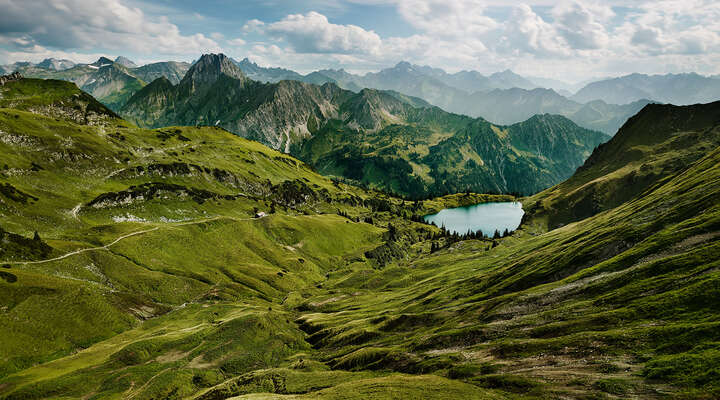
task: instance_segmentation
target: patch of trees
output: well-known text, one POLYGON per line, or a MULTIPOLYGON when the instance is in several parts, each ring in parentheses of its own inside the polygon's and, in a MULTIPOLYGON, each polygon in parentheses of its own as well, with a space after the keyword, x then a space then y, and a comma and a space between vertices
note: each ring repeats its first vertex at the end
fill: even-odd
POLYGON ((330 199, 329 192, 325 189, 316 191, 301 180, 295 179, 297 180, 287 180, 277 185, 271 186, 271 193, 274 201, 282 205, 290 207, 295 207, 299 205, 321 201, 326 201, 330 199))
POLYGON ((40 200, 36 197, 25 193, 19 190, 10 184, 6 183, 4 184, 0 184, 0 195, 19 203, 26 204, 30 201, 37 201, 40 200))
POLYGON ((443 248, 448 247, 454 243, 466 240, 488 240, 492 239, 492 248, 496 247, 498 244, 497 240, 512 234, 507 228, 502 232, 496 229, 492 235, 486 235, 480 230, 475 231, 469 230, 466 233, 460 234, 456 232, 449 232, 444 226, 440 227, 440 232, 434 234, 432 238, 433 242, 431 244, 431 254, 443 248), (444 244, 442 247, 438 241, 436 240, 443 239, 444 244))
POLYGON ((389 200, 384 198, 371 197, 363 200, 363 206, 370 209, 374 212, 389 212, 393 214, 400 215, 404 215, 400 212, 402 211, 401 207, 394 204, 389 200))
POLYGON ((360 217, 354 217, 350 216, 347 212, 340 210, 338 210, 337 215, 338 215, 347 219, 353 222, 357 222, 356 223, 361 221, 360 217))
POLYGON ((9 283, 13 283, 17 281, 17 276, 14 275, 14 274, 4 271, 0 271, 0 279, 2 279, 9 283))
POLYGON ((182 131, 180 129, 176 129, 174 130, 160 131, 158 132, 157 137, 163 141, 165 141, 174 137, 181 141, 190 141, 191 139, 182 135, 182 131))
POLYGON ((52 251, 52 247, 45 243, 37 232, 34 233, 33 238, 27 238, 17 234, 6 231, 0 226, 0 243, 3 243, 0 247, 0 259, 7 260, 13 259, 18 260, 36 260, 48 257, 52 251))
POLYGON ((401 247, 396 243, 392 241, 384 243, 372 250, 365 252, 365 257, 369 259, 374 260, 379 267, 383 267, 389 263, 394 259, 404 257, 405 253, 401 247))

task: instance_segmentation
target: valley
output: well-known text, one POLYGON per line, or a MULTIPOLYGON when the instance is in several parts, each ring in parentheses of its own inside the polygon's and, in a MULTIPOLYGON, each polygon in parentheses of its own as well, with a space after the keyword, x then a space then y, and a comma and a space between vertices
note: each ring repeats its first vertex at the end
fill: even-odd
MULTIPOLYGON (((329 398, 440 398, 711 398, 717 395, 717 327, 720 154, 717 150, 719 103, 687 107, 648 105, 606 144, 600 146, 568 180, 535 195, 518 199, 508 195, 461 193, 431 199, 406 200, 318 175, 306 162, 216 127, 194 126, 138 128, 68 82, 22 78, 0 87, 0 180, 1 290, 0 399, 64 398, 329 398), (463 238, 417 220, 443 209, 519 199, 526 213, 519 230, 502 238, 463 238)), ((466 138, 482 137, 478 132, 533 138, 530 130, 498 127, 477 119, 465 129, 466 138)), ((428 115, 375 94, 416 120, 428 115)), ((450 139, 428 134, 429 138, 450 147, 450 139)), ((438 114, 450 121, 468 121, 468 117, 438 114)), ((368 93, 349 104, 369 105, 368 93)))
POLYGON ((718 400, 720 391, 720 2, 709 0, 632 1, 330 0, 159 1, 137 0, 0 0, 0 400, 718 400))

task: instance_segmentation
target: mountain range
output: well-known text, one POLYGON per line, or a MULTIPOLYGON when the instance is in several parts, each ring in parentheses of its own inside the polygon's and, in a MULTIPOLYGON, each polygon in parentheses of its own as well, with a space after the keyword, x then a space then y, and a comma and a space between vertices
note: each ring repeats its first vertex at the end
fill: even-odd
POLYGON ((361 88, 371 88, 394 91, 421 98, 448 111, 475 117, 481 117, 498 124, 511 124, 523 121, 536 114, 551 113, 565 116, 582 127, 599 130, 612 136, 629 117, 635 114, 647 104, 654 102, 663 102, 681 105, 720 100, 720 80, 695 74, 642 75, 638 74, 589 82, 573 95, 569 90, 578 87, 563 82, 539 78, 525 78, 509 70, 485 76, 476 71, 466 71, 450 74, 441 69, 401 62, 394 67, 363 75, 355 75, 342 70, 321 70, 304 76, 287 70, 261 68, 246 59, 238 64, 244 72, 249 72, 264 81, 273 82, 282 79, 299 80, 317 84, 330 82, 349 90, 357 91, 361 88))
MULTIPOLYGON (((237 65, 253 79, 269 82, 276 82, 283 79, 291 79, 316 84, 333 83, 345 89, 358 92, 362 87, 396 91, 404 94, 421 98, 445 110, 474 117, 480 117, 499 124, 511 124, 524 121, 534 115, 547 113, 563 115, 582 127, 601 131, 612 136, 626 120, 652 101, 645 99, 638 99, 623 105, 608 104, 601 100, 594 100, 584 104, 571 100, 551 89, 545 89, 527 79, 508 70, 487 76, 474 71, 463 71, 451 74, 439 69, 402 62, 393 67, 361 76, 342 70, 320 70, 304 76, 287 70, 262 68, 246 59, 237 65)), ((542 83, 553 83, 547 80, 542 83)))
POLYGON ((37 64, 25 63, 6 66, 5 70, 19 71, 23 76, 50 79, 60 79, 75 83, 78 87, 92 95, 112 109, 117 110, 122 107, 129 98, 149 82, 162 76, 177 83, 189 68, 190 64, 177 62, 164 62, 145 65, 138 68, 135 63, 124 57, 120 56, 113 60, 103 57, 90 64, 76 64, 67 60, 47 59, 37 64))
MULTIPOLYGON (((366 399, 715 399, 720 395, 720 144, 720 102, 692 106, 647 105, 593 153, 568 180, 528 198, 465 193, 411 202, 323 177, 299 159, 213 126, 170 126, 150 130, 133 125, 70 82, 13 77, 0 87, 0 398, 5 400, 59 398, 347 400, 366 399), (510 200, 521 201, 526 212, 519 230, 504 237, 458 237, 418 218, 451 207, 510 200)), ((370 128, 384 112, 445 127, 458 124, 458 143, 492 147, 498 143, 482 132, 491 130, 522 154, 546 145, 531 128, 541 123, 555 131, 560 117, 543 116, 513 129, 427 107, 398 93, 367 90, 357 93, 299 82, 264 84, 247 79, 231 61, 218 56, 201 58, 177 86, 162 78, 147 86, 162 85, 184 111, 226 92, 213 90, 226 83, 232 100, 249 91, 262 95, 255 104, 293 101, 292 91, 318 96, 327 109, 307 100, 311 110, 330 113, 339 96, 351 124, 370 128)))
POLYGON ((695 73, 684 74, 646 75, 636 73, 622 77, 593 82, 584 87, 570 98, 576 101, 586 102, 598 99, 603 99, 609 102, 622 104, 640 99, 652 99, 660 102, 681 105, 712 102, 718 100, 720 91, 720 80, 710 77, 701 76, 695 73))
POLYGON ((602 133, 580 128, 565 117, 546 115, 533 117, 523 122, 509 126, 495 125, 481 118, 475 119, 445 112, 422 101, 392 92, 364 89, 357 93, 342 89, 332 82, 320 86, 292 80, 264 83, 250 80, 231 59, 223 55, 208 54, 201 57, 176 86, 164 78, 157 79, 135 94, 119 112, 127 119, 143 127, 158 127, 172 125, 202 125, 219 126, 243 137, 259 141, 273 148, 292 154, 309 163, 322 172, 409 197, 418 198, 461 191, 533 193, 566 179, 579 166, 595 147, 610 138, 602 133))
MULTIPOLYGON (((494 123, 506 125, 524 121, 534 115, 547 113, 563 115, 580 126, 613 135, 627 119, 652 102, 683 104, 712 101, 720 98, 720 80, 695 74, 644 75, 633 74, 617 78, 600 79, 582 84, 571 84, 553 79, 525 77, 508 70, 487 75, 474 71, 448 73, 441 69, 401 62, 394 67, 363 75, 352 74, 344 70, 324 69, 304 75, 287 69, 262 67, 246 58, 241 61, 231 60, 252 80, 268 83, 276 83, 283 80, 292 80, 315 84, 333 83, 344 89, 358 92, 365 88, 389 90, 420 98, 447 111, 485 119, 494 123)), ((24 62, 0 67, 6 74, 17 69, 25 76, 71 80, 117 111, 137 89, 163 75, 176 85, 190 67, 190 63, 172 62, 161 62, 138 67, 125 57, 118 57, 114 62, 118 67, 114 76, 90 76, 82 67, 66 72, 75 65, 71 61, 49 59, 37 64, 24 62), (93 80, 107 81, 117 76, 118 82, 104 84, 102 89, 84 85, 93 80)), ((102 65, 111 63, 106 59, 102 65)))

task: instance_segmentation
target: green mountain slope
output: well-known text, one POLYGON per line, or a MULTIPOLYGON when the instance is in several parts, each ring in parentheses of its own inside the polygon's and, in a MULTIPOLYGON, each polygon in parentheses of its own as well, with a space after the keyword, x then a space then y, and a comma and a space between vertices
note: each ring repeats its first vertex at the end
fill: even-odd
POLYGON ((659 184, 663 183, 702 157, 720 144, 720 102, 680 107, 668 105, 649 105, 625 124, 614 138, 597 149, 572 178, 529 199, 526 204, 535 220, 553 228, 591 216, 615 207, 659 184))
POLYGON ((131 74, 129 68, 103 57, 93 64, 83 64, 59 71, 31 66, 18 70, 23 76, 32 78, 51 79, 57 79, 72 82, 107 106, 116 111, 136 92, 144 86, 145 82, 131 74))
MULTIPOLYGON (((330 270, 352 262, 375 262, 363 255, 382 244, 390 213, 374 215, 373 209, 401 210, 402 202, 326 180, 300 161, 217 128, 177 127, 149 130, 135 128, 68 82, 25 79, 2 86, 0 109, 0 222, 3 247, 0 253, 0 314, 1 326, 0 398, 82 397, 96 391, 104 396, 149 397, 196 394, 215 384, 256 369, 280 367, 305 390, 317 390, 311 379, 336 382, 367 380, 416 392, 425 388, 431 392, 484 393, 481 389, 432 376, 418 378, 384 374, 327 374, 319 361, 294 367, 310 348, 285 307, 317 290, 330 270), (76 118, 81 110, 94 117, 76 118), (371 223, 358 221, 372 214, 371 223)), ((416 235, 431 236, 438 228, 418 224, 416 235)))
MULTIPOLYGON (((665 177, 634 193, 629 183, 602 188, 625 200, 606 205, 604 212, 548 232, 537 227, 532 217, 522 230, 492 249, 483 243, 465 242, 421 258, 401 261, 369 276, 337 272, 325 286, 333 293, 310 299, 300 306, 302 329, 310 335, 308 339, 336 369, 388 369, 405 372, 445 371, 449 376, 486 388, 504 388, 520 398, 714 398, 720 394, 717 378, 719 326, 717 320, 720 254, 720 152, 715 141, 718 104, 690 107, 651 106, 630 122, 638 125, 594 153, 595 171, 618 168, 632 168, 635 161, 616 159, 607 155, 636 154, 632 143, 663 142, 662 134, 670 132, 687 147, 705 150, 692 160, 685 154, 661 153, 652 167, 668 171, 665 177)), ((568 186, 584 178, 585 171, 580 171, 568 181, 536 197, 553 199, 555 192, 568 193, 568 186)))
POLYGON ((117 59, 123 62, 116 62, 102 56, 96 63, 73 65, 68 68, 57 68, 58 60, 50 60, 36 65, 28 64, 17 69, 24 76, 32 78, 53 79, 63 80, 75 83, 79 88, 88 93, 113 110, 117 111, 127 102, 130 97, 151 81, 163 77, 177 84, 191 66, 187 63, 175 62, 159 62, 138 67, 122 56, 117 59))
POLYGON ((406 125, 393 124, 377 131, 361 132, 335 125, 324 127, 292 153, 312 164, 320 172, 327 175, 342 176, 361 184, 380 188, 412 197, 421 194, 439 195, 464 191, 506 193, 533 193, 570 177, 575 165, 580 165, 593 148, 608 139, 604 134, 580 128, 564 117, 547 115, 533 117, 527 121, 509 126, 497 126, 481 119, 474 120, 464 117, 447 118, 439 113, 434 118, 426 118, 430 111, 425 111, 422 120, 406 125))
POLYGON ((72 121, 76 123, 91 125, 106 123, 108 119, 118 118, 115 113, 88 94, 78 89, 76 85, 66 81, 54 80, 26 79, 8 83, 0 88, 0 107, 16 109, 72 121))
MULTIPOLYGON (((521 231, 502 239, 459 240, 413 218, 446 207, 509 198, 496 196, 460 194, 431 201, 409 202, 328 180, 290 156, 213 127, 136 128, 65 82, 26 79, 3 86, 0 116, 0 222, 3 247, 0 256, 0 399, 80 398, 324 398, 328 399, 407 398, 539 399, 556 398, 713 398, 718 396, 720 221, 720 150, 708 140, 717 125, 716 104, 691 108, 650 106, 631 122, 635 127, 594 152, 589 170, 612 172, 633 164, 640 142, 655 147, 671 138, 686 140, 686 147, 705 146, 704 155, 680 162, 669 152, 658 158, 653 168, 668 169, 667 176, 624 201, 607 205, 603 212, 548 231, 531 216, 521 231), (80 120, 73 112, 75 102, 89 116, 80 120)), ((536 142, 530 128, 494 132, 519 151, 547 144, 549 153, 564 152, 563 138, 554 143, 536 142)), ((360 101, 348 104, 370 116, 376 110, 360 101)), ((543 115, 541 121, 559 131, 561 120, 543 115)), ((418 121, 427 114, 410 112, 402 117, 418 121)))
POLYGON ((467 190, 482 191, 533 193, 566 179, 597 145, 608 139, 605 135, 581 128, 562 117, 533 118, 509 128, 513 134, 506 138, 503 127, 443 111, 421 100, 397 93, 365 89, 357 93, 344 90, 333 84, 319 86, 293 81, 265 84, 249 80, 232 60, 222 55, 204 55, 176 87, 166 80, 155 81, 132 97, 121 112, 123 116, 141 126, 154 127, 169 125, 207 125, 220 126, 244 137, 256 140, 305 160, 324 174, 345 178, 353 182, 415 198, 419 198, 467 190))

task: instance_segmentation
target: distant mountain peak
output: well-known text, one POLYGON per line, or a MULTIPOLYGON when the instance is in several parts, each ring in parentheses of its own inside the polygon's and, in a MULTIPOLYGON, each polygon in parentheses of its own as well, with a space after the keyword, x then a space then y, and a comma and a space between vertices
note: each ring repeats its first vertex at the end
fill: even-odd
POLYGON ((235 60, 231 59, 240 69, 245 75, 250 76, 259 73, 265 69, 260 67, 257 63, 251 60, 247 56, 240 61, 235 60))
POLYGON ((123 56, 119 56, 115 59, 115 63, 117 63, 128 68, 136 68, 137 64, 131 60, 123 56))
POLYGON ((115 62, 114 61, 106 57, 100 57, 97 61, 89 65, 91 65, 95 67, 102 67, 106 66, 111 65, 115 62))
POLYGON ((37 64, 38 67, 52 70, 59 71, 71 68, 77 65, 72 61, 66 59, 46 58, 41 62, 37 64))
POLYGON ((239 80, 243 81, 247 78, 240 68, 228 57, 223 54, 203 54, 200 59, 190 68, 180 84, 191 83, 193 87, 199 84, 211 84, 215 82, 223 75, 239 80))
POLYGON ((195 70, 201 68, 214 70, 234 77, 243 78, 244 76, 240 70, 235 65, 230 58, 221 53, 217 54, 211 54, 203 54, 194 67, 195 70))
POLYGON ((505 69, 504 71, 498 72, 492 74, 491 77, 499 77, 506 78, 510 77, 514 78, 517 77, 521 77, 521 76, 517 74, 510 69, 505 69))

